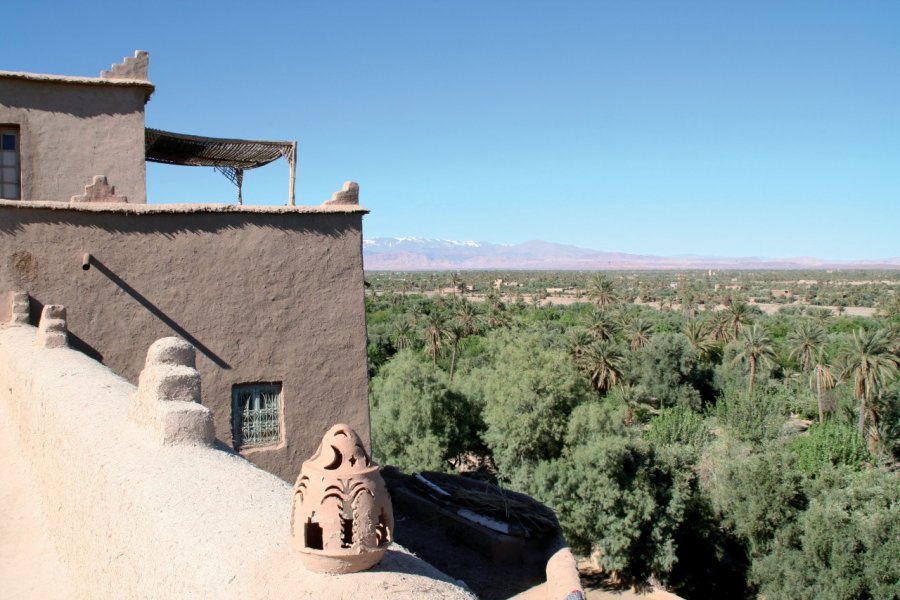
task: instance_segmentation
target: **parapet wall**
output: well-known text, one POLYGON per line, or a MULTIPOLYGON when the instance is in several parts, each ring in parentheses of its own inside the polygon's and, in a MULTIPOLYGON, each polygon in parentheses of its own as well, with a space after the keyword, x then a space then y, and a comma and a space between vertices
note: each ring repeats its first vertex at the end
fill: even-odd
POLYGON ((176 335, 197 347, 197 368, 203 377, 202 404, 212 409, 218 440, 232 445, 232 390, 235 385, 281 383, 281 439, 276 443, 243 451, 253 463, 290 481, 315 449, 321 434, 337 421, 351 425, 368 445, 369 435, 362 243, 362 209, 357 205, 313 207, 242 207, 222 205, 73 204, 54 202, 0 202, 0 323, 9 320, 5 293, 23 291, 31 297, 32 325, 44 304, 63 304, 67 309, 71 344, 135 384, 148 347, 159 338, 176 335))
POLYGON ((198 444, 162 445, 153 431, 129 419, 129 404, 137 388, 85 355, 65 347, 48 348, 35 343, 39 332, 30 325, 0 325, 0 409, 7 412, 16 437, 37 482, 53 539, 78 598, 329 598, 388 597, 473 598, 436 570, 394 546, 379 566, 368 572, 332 577, 305 571, 290 543, 291 486, 225 449, 198 444))

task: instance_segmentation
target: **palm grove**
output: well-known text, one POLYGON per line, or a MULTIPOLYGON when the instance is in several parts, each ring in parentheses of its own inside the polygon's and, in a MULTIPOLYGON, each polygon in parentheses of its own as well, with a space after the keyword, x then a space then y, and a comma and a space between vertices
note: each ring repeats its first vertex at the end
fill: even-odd
POLYGON ((702 303, 703 280, 685 285, 675 300, 654 308, 634 303, 635 295, 654 291, 624 274, 583 275, 587 301, 556 307, 503 296, 491 287, 477 302, 465 298, 459 275, 453 274, 449 293, 429 296, 410 290, 375 290, 367 296, 373 443, 378 460, 410 472, 481 467, 505 486, 532 495, 554 508, 574 549, 593 556, 609 575, 635 583, 655 578, 687 597, 846 598, 900 598, 900 494, 895 465, 900 452, 900 316, 896 302, 887 301, 873 317, 834 316, 833 311, 787 305, 776 314, 765 315, 738 291, 702 303))

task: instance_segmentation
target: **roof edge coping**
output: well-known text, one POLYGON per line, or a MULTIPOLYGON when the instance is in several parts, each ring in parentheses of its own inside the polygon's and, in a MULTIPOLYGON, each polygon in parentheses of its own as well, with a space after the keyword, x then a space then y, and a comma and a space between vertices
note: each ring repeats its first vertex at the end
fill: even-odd
POLYGON ((38 201, 0 200, 0 208, 37 209, 84 212, 101 212, 139 215, 144 214, 176 214, 209 213, 268 214, 369 214, 369 210, 358 205, 342 205, 338 204, 314 206, 304 205, 289 206, 283 205, 246 205, 198 203, 172 204, 132 204, 117 202, 74 203, 54 201, 38 201))

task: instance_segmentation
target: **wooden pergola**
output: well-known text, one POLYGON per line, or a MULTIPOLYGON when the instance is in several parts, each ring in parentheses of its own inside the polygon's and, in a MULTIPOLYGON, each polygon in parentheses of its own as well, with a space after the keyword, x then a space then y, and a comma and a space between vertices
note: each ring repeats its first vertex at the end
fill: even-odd
POLYGON ((289 205, 294 206, 295 200, 296 155, 297 142, 244 140, 206 137, 175 133, 145 128, 145 156, 147 161, 176 165, 213 167, 224 175, 237 186, 239 205, 243 202, 242 189, 244 170, 261 167, 283 157, 289 162, 289 205))

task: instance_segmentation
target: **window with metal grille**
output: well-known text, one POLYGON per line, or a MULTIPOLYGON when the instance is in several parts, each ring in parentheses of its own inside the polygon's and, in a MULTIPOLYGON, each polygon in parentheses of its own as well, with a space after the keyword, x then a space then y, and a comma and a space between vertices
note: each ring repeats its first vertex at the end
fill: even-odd
POLYGON ((19 139, 19 127, 5 126, 0 126, 0 199, 17 200, 21 199, 19 139))
POLYGON ((234 385, 232 391, 232 432, 233 444, 236 450, 255 447, 274 445, 281 442, 281 383, 259 383, 253 384, 234 385))

